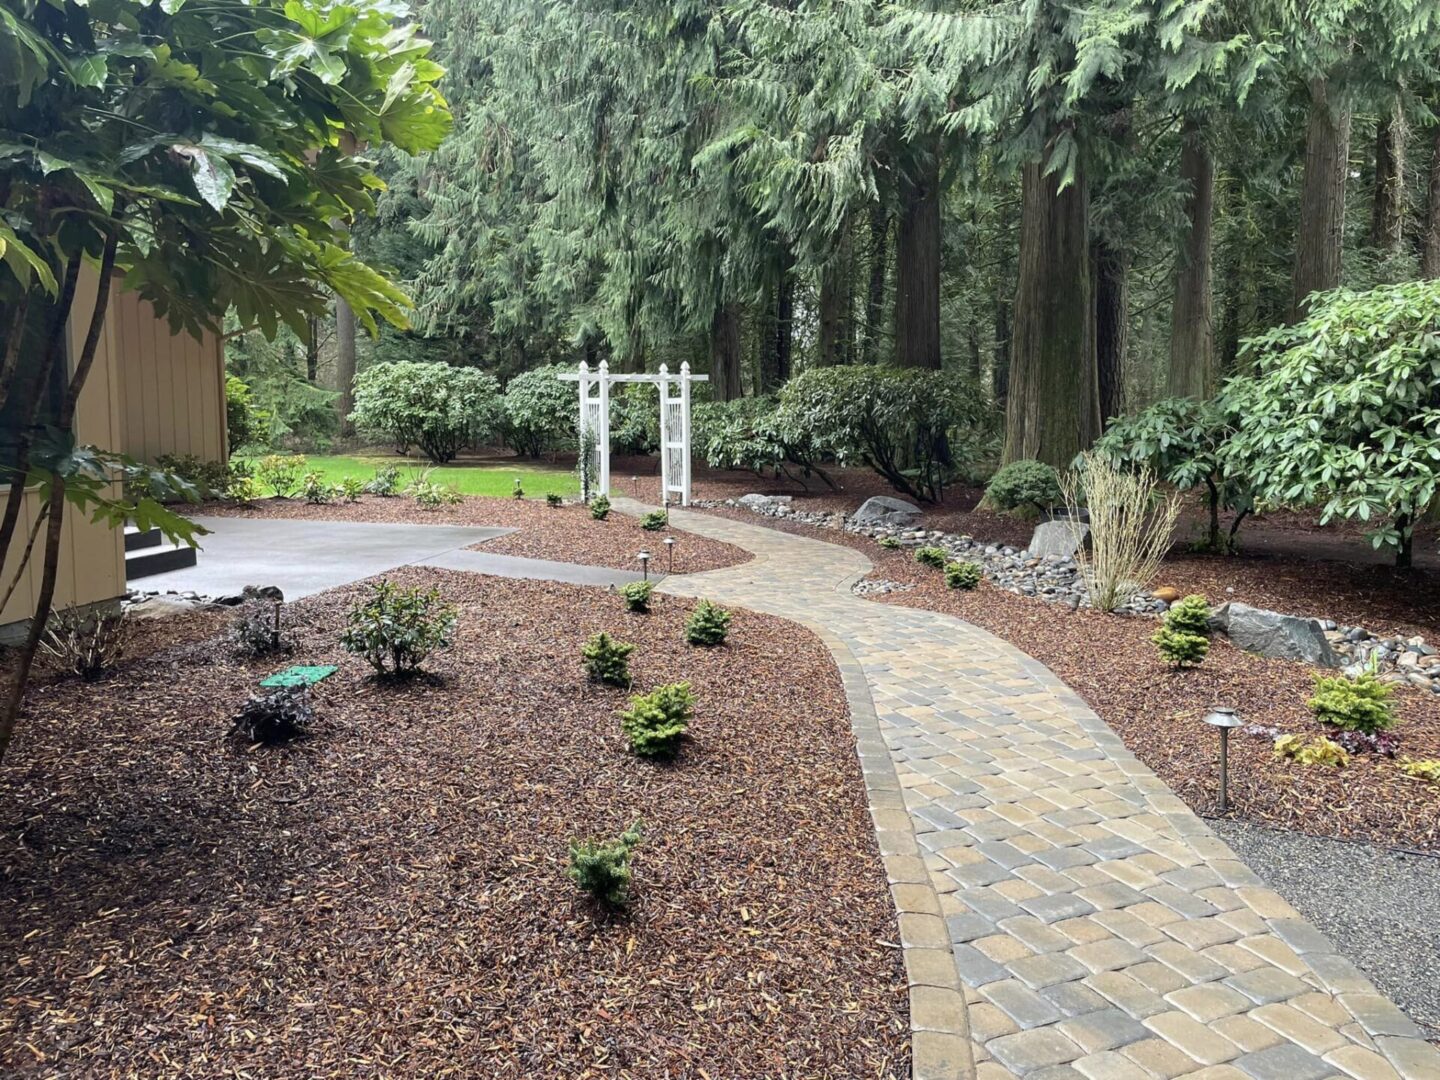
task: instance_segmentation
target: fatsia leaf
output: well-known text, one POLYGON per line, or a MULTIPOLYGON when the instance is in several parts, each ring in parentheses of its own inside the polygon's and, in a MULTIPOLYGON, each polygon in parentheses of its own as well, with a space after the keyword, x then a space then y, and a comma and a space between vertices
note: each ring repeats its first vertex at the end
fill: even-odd
POLYGON ((223 210, 228 202, 235 186, 236 178, 233 168, 221 154, 213 153, 198 145, 179 143, 171 146, 172 151, 189 162, 197 194, 208 204, 217 211, 223 210))

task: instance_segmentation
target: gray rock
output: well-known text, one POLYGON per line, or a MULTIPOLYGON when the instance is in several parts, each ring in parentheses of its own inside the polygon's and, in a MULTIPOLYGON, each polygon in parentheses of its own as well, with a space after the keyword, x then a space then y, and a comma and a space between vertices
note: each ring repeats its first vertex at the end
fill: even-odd
POLYGON ((870 524, 881 523, 902 526, 912 525, 921 513, 920 508, 903 500, 886 496, 875 496, 866 500, 855 513, 852 519, 859 524, 870 524))
POLYGON ((1332 648, 1317 620, 1300 618, 1253 607, 1237 602, 1229 602, 1212 612, 1209 625, 1227 634, 1234 645, 1268 657, 1302 661, 1319 667, 1336 668, 1341 666, 1341 659, 1332 648))
POLYGON ((1028 548, 1031 555, 1038 558, 1053 557, 1068 559, 1074 556, 1085 544, 1089 536, 1089 524, 1065 519, 1059 519, 1040 523, 1036 527, 1028 548))
POLYGON ((757 493, 751 493, 740 497, 737 501, 738 505, 750 509, 783 505, 788 505, 792 500, 792 496, 769 496, 757 493))

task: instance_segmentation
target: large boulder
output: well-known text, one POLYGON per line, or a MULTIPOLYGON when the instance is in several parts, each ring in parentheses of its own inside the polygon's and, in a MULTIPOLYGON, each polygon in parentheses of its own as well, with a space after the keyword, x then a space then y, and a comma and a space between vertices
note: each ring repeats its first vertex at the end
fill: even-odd
POLYGON ((1037 558, 1053 557, 1072 558, 1083 548, 1089 536, 1090 528, 1086 523, 1070 519, 1057 519, 1040 523, 1036 527, 1028 547, 1031 556, 1037 558))
POLYGON ((1343 660, 1332 648, 1319 621, 1256 608, 1237 602, 1228 602, 1211 613, 1210 628, 1224 632, 1234 644, 1246 650, 1268 657, 1301 661, 1320 667, 1339 668, 1343 660))
POLYGON ((904 527, 913 524, 922 512, 918 506, 900 499, 886 496, 875 496, 866 500, 854 514, 852 520, 858 524, 867 525, 884 524, 904 527))

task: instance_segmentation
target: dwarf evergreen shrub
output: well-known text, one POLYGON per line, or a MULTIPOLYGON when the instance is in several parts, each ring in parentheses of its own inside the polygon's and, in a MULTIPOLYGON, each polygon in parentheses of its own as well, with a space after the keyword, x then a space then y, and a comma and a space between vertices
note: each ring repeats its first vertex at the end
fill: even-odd
POLYGON ((1190 665, 1198 665, 1208 656, 1209 640, 1204 635, 1173 629, 1167 625, 1158 630, 1151 638, 1162 658, 1177 669, 1190 665))
POLYGON ((631 863, 633 851, 643 839, 643 825, 638 820, 616 839, 608 841, 571 841, 569 847, 570 862, 568 875, 581 889, 608 906, 621 907, 628 903, 629 891, 633 878, 631 863))
POLYGON ((646 581, 628 583, 620 587, 618 591, 625 602, 628 610, 638 613, 644 613, 648 611, 652 594, 654 590, 654 584, 646 581))
POLYGON ((611 503, 607 496, 602 493, 594 497, 590 503, 590 510, 592 518, 599 521, 606 520, 611 509, 611 503))
POLYGON ((672 757, 686 733, 692 716, 695 699, 688 682, 680 682, 659 687, 647 694, 632 697, 629 709, 620 713, 622 730, 628 739, 632 752, 641 757, 672 757))
POLYGON ((915 562, 938 569, 942 569, 947 561, 947 553, 944 548, 936 546, 924 546, 916 549, 914 555, 915 562))
POLYGON ((701 599, 689 618, 686 628, 686 639, 690 644, 704 646, 714 646, 723 643, 727 635, 732 616, 729 611, 705 599, 701 599))
POLYGON ((880 547, 886 549, 897 549, 902 546, 899 540, 892 536, 887 535, 880 538, 877 542, 880 547))
POLYGON ((974 562, 946 562, 944 566, 946 584, 950 589, 972 590, 978 586, 983 576, 981 566, 974 562))
POLYGON ((661 531, 667 526, 667 516, 664 510, 655 510, 647 513, 641 517, 641 528, 647 531, 661 531))
POLYGON ((1032 508, 1043 515, 1064 502, 1057 471, 1050 465, 1034 460, 1017 460, 1001 468, 995 473, 986 489, 987 500, 998 509, 1010 511, 1025 508, 1032 508))
POLYGON ((1163 619, 1165 627, 1176 632, 1205 637, 1209 637, 1209 624, 1210 608, 1205 597, 1193 593, 1174 603, 1166 612, 1163 619))
POLYGON ((1321 722, 1343 730, 1351 730, 1371 734, 1393 727, 1397 721, 1392 700, 1393 690, 1371 674, 1364 674, 1353 680, 1344 676, 1330 677, 1315 675, 1316 694, 1307 703, 1313 715, 1321 722))
POLYGON ((635 645, 617 641, 602 631, 591 637, 582 648, 582 663, 587 674, 591 680, 614 686, 628 687, 632 682, 628 668, 628 659, 635 649, 635 645))
POLYGON ((552 492, 548 492, 545 496, 547 506, 553 508, 557 508, 563 505, 563 499, 560 494, 552 492))

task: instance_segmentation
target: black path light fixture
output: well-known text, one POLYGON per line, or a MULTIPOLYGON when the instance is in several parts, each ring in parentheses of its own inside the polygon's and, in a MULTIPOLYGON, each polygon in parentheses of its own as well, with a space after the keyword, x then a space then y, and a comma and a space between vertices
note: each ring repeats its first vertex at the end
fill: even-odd
POLYGON ((669 517, 671 501, 668 495, 662 499, 663 505, 663 510, 665 521, 665 527, 669 528, 669 517))
POLYGON ((1219 730, 1220 740, 1219 773, 1219 813, 1225 813, 1229 810, 1228 789, 1228 739, 1231 730, 1243 726, 1243 721, 1237 716, 1235 708, 1214 706, 1203 717, 1204 722, 1219 730))
POLYGON ((637 556, 642 568, 642 579, 648 582, 648 565, 651 558, 651 553, 647 550, 641 550, 637 556))
POLYGON ((673 574, 673 569, 674 549, 677 542, 675 536, 666 536, 663 542, 666 546, 668 559, 667 566, 667 574, 673 574))

